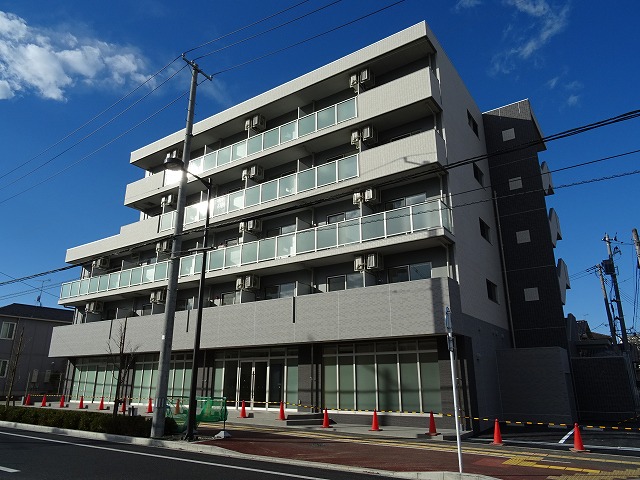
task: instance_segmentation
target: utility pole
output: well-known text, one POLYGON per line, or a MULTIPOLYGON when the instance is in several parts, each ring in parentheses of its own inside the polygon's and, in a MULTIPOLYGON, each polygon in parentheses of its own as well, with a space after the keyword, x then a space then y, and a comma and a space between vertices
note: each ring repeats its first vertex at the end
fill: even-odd
POLYGON ((622 344, 622 350, 625 351, 628 345, 628 341, 626 328, 620 295, 615 267, 614 257, 609 236, 605 232, 604 240, 607 245, 607 247, 609 258, 603 262, 605 268, 605 273, 611 276, 615 295, 615 299, 612 299, 612 303, 615 303, 617 307, 618 318, 620 325, 622 344))
MULTIPOLYGON (((183 170, 178 189, 175 221, 171 255, 169 263, 167 291, 165 306, 165 315, 161 339, 158 370, 159 374, 158 384, 156 389, 155 406, 153 414, 151 433, 152 438, 162 437, 164 433, 171 356, 179 273, 180 253, 182 249, 182 238, 184 218, 186 203, 186 192, 187 176, 183 170)), ((186 170, 190 160, 190 155, 198 73, 202 73, 209 81, 213 78, 201 71, 196 63, 187 59, 183 53, 182 58, 191 68, 191 81, 182 158, 183 165, 186 170)))
POLYGON ((604 301, 606 311, 611 334, 612 340, 617 345, 617 337, 615 327, 615 325, 611 311, 610 304, 608 298, 604 281, 602 265, 597 265, 597 270, 598 276, 600 280, 604 301))
POLYGON ((637 260, 636 267, 640 269, 640 242, 637 229, 633 228, 635 229, 632 229, 632 236, 634 243, 636 251, 637 256, 637 260))

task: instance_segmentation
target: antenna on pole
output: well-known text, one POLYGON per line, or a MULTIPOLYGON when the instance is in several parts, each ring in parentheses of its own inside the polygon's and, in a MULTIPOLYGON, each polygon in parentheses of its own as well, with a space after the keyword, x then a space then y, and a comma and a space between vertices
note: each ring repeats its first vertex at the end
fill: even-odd
POLYGON ((41 281, 41 286, 40 288, 38 297, 36 299, 37 305, 40 307, 42 307, 42 303, 41 301, 43 290, 44 283, 47 282, 51 281, 50 279, 46 279, 41 281))

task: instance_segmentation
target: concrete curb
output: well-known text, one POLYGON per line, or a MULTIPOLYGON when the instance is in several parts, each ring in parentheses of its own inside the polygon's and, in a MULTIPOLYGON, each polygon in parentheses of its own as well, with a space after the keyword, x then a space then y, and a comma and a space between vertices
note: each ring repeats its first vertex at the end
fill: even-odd
POLYGON ((0 427, 10 428, 42 433, 49 433, 94 440, 101 440, 115 443, 146 446, 214 455, 225 457, 236 458, 290 465, 302 466, 367 474, 375 474, 389 477, 425 480, 497 480, 493 478, 480 475, 450 472, 399 472, 356 467, 336 464, 332 464, 254 455, 240 453, 220 447, 174 440, 152 439, 66 429, 62 428, 17 423, 4 421, 0 421, 0 427))

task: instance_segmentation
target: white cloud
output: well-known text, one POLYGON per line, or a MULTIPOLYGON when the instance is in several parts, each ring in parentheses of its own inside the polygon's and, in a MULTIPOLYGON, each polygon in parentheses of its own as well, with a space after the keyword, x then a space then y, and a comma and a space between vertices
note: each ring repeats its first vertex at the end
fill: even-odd
POLYGON ((506 40, 512 44, 509 48, 495 55, 492 61, 492 73, 509 73, 516 67, 518 61, 527 60, 537 54, 554 37, 559 34, 567 27, 570 8, 568 2, 558 7, 552 6, 545 0, 503 0, 503 4, 516 9, 516 13, 523 14, 533 23, 528 27, 524 25, 520 28, 509 28, 506 40))
POLYGON ((60 32, 29 26, 24 19, 11 13, 0 11, 0 99, 8 99, 20 94, 24 95, 34 93, 42 98, 63 101, 68 90, 79 83, 99 88, 110 88, 131 83, 140 84, 146 79, 144 59, 131 47, 107 43, 93 38, 79 38, 68 32, 60 32))
POLYGON ((571 94, 567 99, 566 104, 571 107, 579 104, 580 97, 579 95, 571 94))
POLYGON ((549 89, 554 89, 558 83, 561 77, 557 76, 547 81, 547 83, 546 84, 549 89))
POLYGON ((454 8, 457 11, 468 8, 472 8, 477 6, 481 4, 483 2, 480 0, 458 0, 454 8))

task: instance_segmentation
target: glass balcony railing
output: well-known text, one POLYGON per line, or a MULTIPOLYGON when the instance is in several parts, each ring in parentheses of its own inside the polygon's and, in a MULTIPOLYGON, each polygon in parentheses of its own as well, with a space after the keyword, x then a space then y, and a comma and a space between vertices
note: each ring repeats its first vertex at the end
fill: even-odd
MULTIPOLYGON (((451 210, 442 200, 436 200, 326 225, 234 246, 222 247, 207 253, 207 271, 215 271, 287 257, 339 247, 344 245, 362 243, 372 240, 443 227, 451 231, 451 210)), ((60 298, 65 299, 166 280, 168 273, 168 261, 164 261, 85 279, 64 283, 61 288, 60 298)), ((200 271, 203 253, 181 257, 180 262, 180 277, 195 275, 200 271)))
MULTIPOLYGON (((254 136, 240 142, 206 154, 200 157, 190 160, 188 170, 197 175, 208 170, 218 168, 252 155, 337 124, 357 117, 356 97, 328 107, 283 125, 254 136)), ((167 171, 165 178, 165 185, 171 185, 179 182, 182 173, 167 171)))
MULTIPOLYGON (((298 193, 353 178, 359 176, 358 155, 354 155, 344 158, 257 185, 212 199, 210 207, 210 218, 256 205, 262 204, 298 193)), ((204 219, 206 214, 206 201, 186 207, 185 211, 184 226, 204 219)), ((161 215, 159 227, 159 231, 173 230, 176 212, 169 212, 161 215)))

